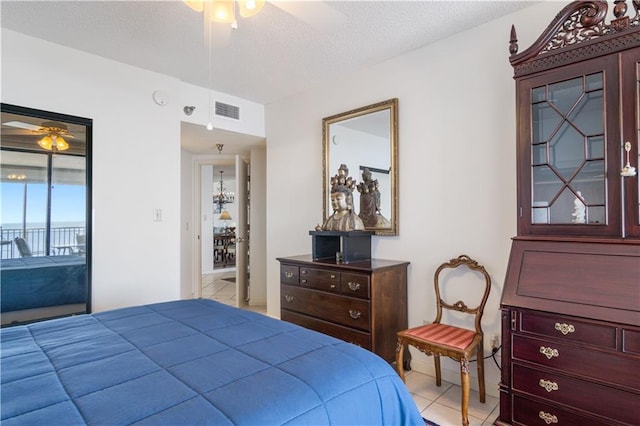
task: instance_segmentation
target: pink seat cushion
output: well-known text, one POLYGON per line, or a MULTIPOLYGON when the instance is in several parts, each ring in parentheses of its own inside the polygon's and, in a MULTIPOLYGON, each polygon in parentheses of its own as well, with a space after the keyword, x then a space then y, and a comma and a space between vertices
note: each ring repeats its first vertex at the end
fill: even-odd
POLYGON ((439 344, 448 346, 459 349, 465 349, 472 341, 476 333, 469 330, 442 324, 429 324, 408 330, 405 335, 439 344))

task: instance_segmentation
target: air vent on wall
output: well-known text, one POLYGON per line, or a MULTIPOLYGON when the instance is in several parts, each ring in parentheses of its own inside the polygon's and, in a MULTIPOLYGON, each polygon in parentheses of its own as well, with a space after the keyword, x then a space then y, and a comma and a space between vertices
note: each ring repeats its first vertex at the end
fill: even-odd
POLYGON ((219 102, 215 101, 215 115, 229 118, 239 120, 239 107, 232 105, 219 102))

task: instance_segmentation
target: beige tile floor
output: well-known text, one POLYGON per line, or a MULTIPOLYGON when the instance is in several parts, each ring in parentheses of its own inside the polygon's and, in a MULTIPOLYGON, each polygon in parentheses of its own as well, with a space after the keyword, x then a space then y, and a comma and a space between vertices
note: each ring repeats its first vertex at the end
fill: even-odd
MULTIPOLYGON (((443 381, 441 387, 436 386, 434 377, 415 371, 409 371, 405 374, 407 387, 411 393, 415 402, 423 417, 442 426, 448 426, 461 425, 460 402, 460 386, 443 381)), ((202 280, 202 298, 209 298, 228 305, 236 306, 236 296, 235 283, 225 280, 225 278, 235 277, 235 271, 226 271, 219 273, 203 275, 202 280)), ((498 415, 498 398, 487 395, 485 404, 480 403, 477 391, 471 390, 469 401, 469 418, 470 426, 490 426, 498 415)), ((266 313, 266 306, 243 306, 243 308, 266 313)))
MULTIPOLYGON (((434 377, 414 371, 405 372, 407 386, 423 417, 442 426, 462 425, 460 404, 461 398, 461 389, 458 385, 442 381, 442 386, 436 386, 434 377)), ((499 413, 498 408, 499 399, 486 394, 486 402, 483 404, 479 402, 479 395, 477 391, 471 390, 469 400, 469 420, 470 426, 485 426, 492 425, 499 413)))
MULTIPOLYGON (((235 277, 235 270, 227 270, 219 273, 207 274, 203 274, 202 279, 202 298, 207 298, 226 304, 233 306, 238 306, 236 303, 236 287, 234 282, 227 281, 224 279, 235 277)), ((266 314, 266 306, 250 306, 243 303, 241 308, 259 312, 266 314)))

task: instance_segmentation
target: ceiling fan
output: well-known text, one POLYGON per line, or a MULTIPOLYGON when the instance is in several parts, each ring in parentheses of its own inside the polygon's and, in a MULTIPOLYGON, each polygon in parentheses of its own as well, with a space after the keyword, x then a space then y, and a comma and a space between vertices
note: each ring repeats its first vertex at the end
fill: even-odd
MULTIPOLYGON (((65 138, 74 138, 75 136, 69 131, 67 126, 63 123, 55 121, 45 121, 38 125, 33 124, 20 121, 9 121, 2 123, 3 126, 12 127, 20 130, 13 132, 9 132, 13 135, 33 135, 44 136, 36 141, 41 148, 48 150, 52 150, 63 151, 68 149, 69 145, 65 138)), ((2 133, 7 133, 5 128, 2 133)))
POLYGON ((239 27, 236 17, 236 10, 241 17, 248 18, 257 15, 267 2, 302 21, 319 31, 328 33, 346 24, 348 18, 344 14, 332 7, 327 1, 299 1, 259 0, 182 0, 185 5, 198 12, 202 12, 205 26, 205 40, 218 47, 226 45, 231 35, 231 30, 239 27))

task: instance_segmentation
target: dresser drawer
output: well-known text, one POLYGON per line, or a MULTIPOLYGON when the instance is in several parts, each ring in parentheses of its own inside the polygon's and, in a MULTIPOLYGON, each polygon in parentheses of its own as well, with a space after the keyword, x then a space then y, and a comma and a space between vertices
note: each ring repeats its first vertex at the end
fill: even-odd
POLYGON ((623 386, 640 391, 640 371, 638 367, 640 358, 631 356, 623 356, 619 353, 610 353, 594 350, 586 350, 580 347, 553 341, 536 339, 515 334, 513 338, 512 356, 513 360, 523 360, 593 379, 603 382, 623 386))
POLYGON ((291 285, 299 285, 299 267, 290 265, 281 265, 280 272, 280 279, 281 283, 291 285))
POLYGON ((623 329, 622 333, 623 347, 623 352, 633 354, 640 355, 640 331, 631 330, 627 329, 623 329))
POLYGON ((556 426, 611 426, 612 422, 603 422, 595 420, 572 413, 548 404, 514 396, 513 399, 513 407, 512 411, 514 424, 532 426, 547 426, 551 425, 556 426))
POLYGON ((370 281, 368 275, 361 274, 347 273, 342 273, 342 284, 341 293, 346 295, 368 299, 370 298, 370 281))
POLYGON ((300 285, 311 288, 339 293, 340 291, 340 272, 318 269, 300 267, 300 285))
POLYGON ((566 376, 550 372, 513 364, 512 379, 512 389, 541 397, 555 403, 559 403, 587 411, 598 413, 599 415, 625 423, 633 424, 640 419, 640 395, 566 376))
POLYGON ((370 323, 369 302, 364 300, 342 296, 300 287, 290 286, 281 286, 281 308, 311 316, 315 318, 332 322, 366 331, 371 331, 370 323))
POLYGON ((573 318, 560 316, 549 316, 525 312, 521 312, 521 330, 524 332, 532 333, 568 341, 578 342, 616 350, 616 327, 580 321, 573 318))
POLYGON ((367 332, 357 330, 335 324, 286 310, 281 310, 281 319, 304 327, 310 329, 329 335, 364 348, 368 350, 372 350, 371 339, 371 334, 367 332))

